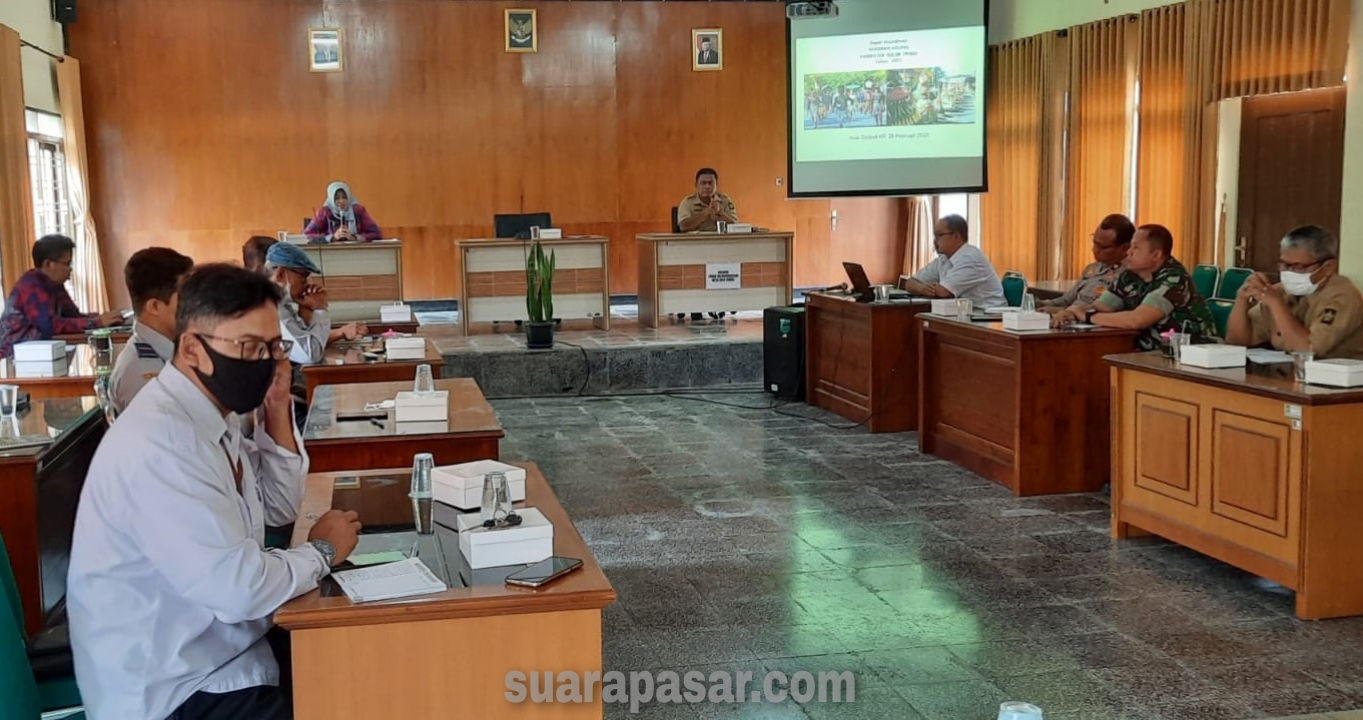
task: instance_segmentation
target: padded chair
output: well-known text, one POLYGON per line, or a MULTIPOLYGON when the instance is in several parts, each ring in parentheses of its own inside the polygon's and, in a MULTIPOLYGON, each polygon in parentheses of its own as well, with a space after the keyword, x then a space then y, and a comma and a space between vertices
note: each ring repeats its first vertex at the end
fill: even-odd
POLYGON ((1214 298, 1233 301, 1242 285, 1253 273, 1253 269, 1236 267, 1226 269, 1222 275, 1220 282, 1214 294, 1214 298))
POLYGON ((1218 266, 1207 264, 1198 264, 1192 271, 1191 278, 1197 292, 1205 299, 1214 298, 1221 271, 1218 266))
POLYGON ((0 536, 0 607, 0 656, 0 720, 36 720, 45 713, 59 713, 64 717, 84 719, 84 712, 72 712, 80 707, 80 698, 74 675, 69 666, 69 652, 52 653, 63 657, 57 658, 41 653, 35 658, 27 642, 19 594, 7 551, 0 536), (35 675, 43 675, 41 683, 35 675))
POLYGON ((1008 305, 1012 307, 1018 307, 1022 305, 1022 301, 1028 286, 1027 280, 1021 272, 1015 271, 1006 271, 1001 280, 1004 294, 1008 305))
POLYGON ((1207 300, 1215 322, 1218 336, 1223 339, 1226 337, 1229 318, 1235 301, 1217 298, 1207 300))
POLYGON ((676 205, 671 208, 671 223, 672 233, 676 234, 680 234, 681 230, 679 226, 679 220, 678 215, 679 209, 676 205))

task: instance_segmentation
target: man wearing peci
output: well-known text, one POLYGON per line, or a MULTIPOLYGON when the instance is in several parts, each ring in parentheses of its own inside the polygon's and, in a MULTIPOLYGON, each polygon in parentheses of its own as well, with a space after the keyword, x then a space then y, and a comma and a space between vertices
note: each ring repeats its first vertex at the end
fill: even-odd
POLYGON ((60 235, 47 235, 35 242, 31 252, 34 267, 21 276, 10 293, 0 323, 0 357, 12 357, 14 344, 32 340, 51 340, 54 335, 82 333, 86 330, 119 325, 122 321, 122 314, 116 310, 99 314, 82 312, 74 303, 64 285, 71 278, 75 244, 70 238, 60 235))
POLYGON ((81 495, 72 540, 67 594, 72 649, 79 692, 91 717, 164 719, 241 718, 280 720, 292 717, 290 698, 280 687, 284 643, 274 646, 273 614, 284 602, 309 591, 355 548, 360 523, 354 512, 330 511, 317 520, 306 543, 289 550, 265 549, 264 526, 294 523, 299 512, 308 462, 294 425, 289 390, 288 340, 281 337, 278 316, 279 290, 266 277, 230 265, 208 265, 192 271, 179 290, 173 359, 108 431, 93 458, 81 495), (234 416, 251 413, 258 419, 254 438, 244 438, 234 416))
POLYGON ((719 64, 719 55, 717 50, 713 49, 712 39, 707 36, 701 38, 701 48, 698 52, 697 57, 697 65, 714 65, 719 64))
POLYGON ((978 247, 968 244, 969 227, 966 220, 959 215, 952 214, 940 218, 934 225, 934 247, 940 255, 912 276, 903 279, 904 289, 915 295, 937 298, 958 298, 971 300, 977 309, 1007 305, 1000 278, 988 259, 978 247))
POLYGON ((135 252, 124 267, 125 282, 136 314, 132 336, 117 356, 110 378, 112 401, 117 412, 123 412, 139 392, 157 376, 174 355, 174 337, 179 283, 193 267, 192 259, 168 248, 152 247, 135 252))
POLYGON ((1094 261, 1083 270, 1080 281, 1074 285, 1062 296, 1037 303, 1037 309, 1054 315, 1067 308, 1076 305, 1088 306, 1093 304, 1106 288, 1112 285, 1121 270, 1135 232, 1134 223, 1124 215, 1112 214, 1104 218, 1092 236, 1092 249, 1094 261))
POLYGON ((1171 232, 1163 225, 1147 224, 1137 229, 1126 258, 1125 269, 1091 306, 1076 305, 1066 309, 1054 318, 1053 326, 1086 320, 1098 326, 1142 330, 1135 343, 1138 350, 1159 350, 1161 334, 1173 330, 1190 333, 1194 342, 1216 338, 1215 322, 1205 299, 1198 294, 1185 267, 1172 257, 1173 239, 1171 232))
POLYGON ((1338 273, 1338 240, 1332 233, 1318 226, 1302 226, 1291 231, 1282 239, 1279 258, 1280 282, 1272 285, 1264 273, 1255 273, 1240 287, 1227 326, 1227 342, 1252 347, 1270 345, 1275 349, 1292 352, 1312 352, 1316 358, 1363 358, 1363 296, 1352 282, 1338 273))

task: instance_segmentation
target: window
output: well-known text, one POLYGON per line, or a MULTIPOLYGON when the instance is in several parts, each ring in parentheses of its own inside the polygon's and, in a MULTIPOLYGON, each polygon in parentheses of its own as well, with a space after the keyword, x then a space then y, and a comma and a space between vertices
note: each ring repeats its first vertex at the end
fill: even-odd
POLYGON ((66 168, 64 155, 63 124, 58 116, 27 109, 26 114, 35 233, 39 236, 55 233, 72 236, 72 221, 66 183, 66 168))
POLYGON ((936 204, 937 208, 936 218, 939 219, 945 216, 955 214, 965 218, 969 221, 969 195, 962 193, 956 194, 938 195, 936 204))

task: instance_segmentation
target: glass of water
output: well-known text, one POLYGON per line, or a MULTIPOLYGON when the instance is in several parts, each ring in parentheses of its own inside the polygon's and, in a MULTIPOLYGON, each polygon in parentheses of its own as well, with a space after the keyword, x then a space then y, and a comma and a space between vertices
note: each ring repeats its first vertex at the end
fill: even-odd
POLYGON ((7 417, 14 417, 17 412, 18 393, 20 389, 18 385, 8 384, 0 384, 0 416, 7 417))
POLYGON ((504 472, 496 471, 485 474, 482 500, 480 511, 480 519, 485 523, 490 520, 496 522, 503 520, 512 513, 512 503, 508 480, 504 472))
POLYGON ((1024 292, 1021 301, 1021 312, 1036 312, 1036 306, 1035 295, 1029 292, 1024 292))
POLYGON ((969 299, 957 299, 957 320, 964 322, 970 322, 973 310, 973 301, 969 299))
POLYGON ((421 364, 416 368, 416 372, 413 389, 414 393, 425 395, 433 393, 435 389, 434 384, 432 369, 429 364, 421 364))
POLYGON ((410 494, 413 503, 414 523, 417 533, 423 535, 433 534, 433 517, 432 513, 433 493, 432 477, 433 467, 433 455, 429 453, 420 453, 414 456, 410 494))
POLYGON ((1173 359, 1177 362, 1181 362, 1181 357, 1183 349, 1191 344, 1192 335, 1188 333, 1174 333, 1169 336, 1169 344, 1173 359))
POLYGON ((1043 711, 1038 707, 1029 703, 1021 702, 1006 702, 1001 704, 998 716, 998 720, 1043 720, 1043 711))
POLYGON ((1306 364, 1314 360, 1314 353, 1311 351, 1299 351, 1291 353, 1295 377, 1298 382, 1304 382, 1306 373, 1306 364))

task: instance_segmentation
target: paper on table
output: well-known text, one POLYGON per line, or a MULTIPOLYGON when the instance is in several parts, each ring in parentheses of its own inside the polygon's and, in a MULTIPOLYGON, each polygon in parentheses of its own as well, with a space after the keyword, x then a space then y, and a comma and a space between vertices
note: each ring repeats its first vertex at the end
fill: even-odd
POLYGON ((1265 364, 1288 363, 1292 362, 1292 358, 1287 352, 1274 350, 1262 349, 1251 349, 1246 352, 1247 361, 1257 364, 1265 364))
POLYGON ((360 603, 399 598, 441 592, 447 589, 446 584, 440 580, 417 558, 410 558, 404 561, 338 573, 333 576, 352 602, 360 603))
POLYGON ((357 567, 369 566, 403 561, 408 557, 400 551, 386 551, 358 554, 352 553, 347 559, 351 564, 357 567))

